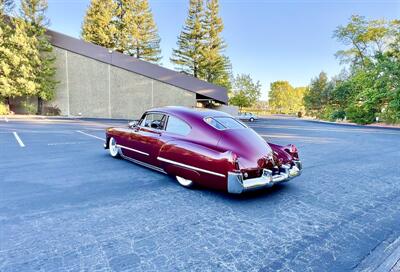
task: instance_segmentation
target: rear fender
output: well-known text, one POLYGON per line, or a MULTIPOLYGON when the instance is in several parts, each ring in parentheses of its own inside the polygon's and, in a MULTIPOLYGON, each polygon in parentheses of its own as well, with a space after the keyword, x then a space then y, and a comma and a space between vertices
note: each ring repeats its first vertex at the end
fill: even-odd
POLYGON ((192 180, 196 183, 202 185, 216 189, 226 190, 227 186, 227 175, 228 171, 232 171, 234 167, 232 151, 222 152, 200 145, 180 140, 175 140, 164 144, 161 148, 157 158, 160 162, 162 168, 169 174, 192 180))

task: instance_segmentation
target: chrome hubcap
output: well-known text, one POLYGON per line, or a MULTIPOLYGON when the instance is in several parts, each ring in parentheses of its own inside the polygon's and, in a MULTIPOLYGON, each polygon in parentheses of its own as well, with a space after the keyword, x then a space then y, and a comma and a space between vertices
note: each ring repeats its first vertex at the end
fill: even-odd
POLYGON ((114 138, 111 138, 110 141, 109 145, 110 153, 112 156, 116 156, 118 153, 118 148, 117 146, 114 138))
POLYGON ((180 184, 185 187, 191 186, 193 182, 190 180, 182 178, 183 177, 176 176, 176 178, 179 183, 180 184))

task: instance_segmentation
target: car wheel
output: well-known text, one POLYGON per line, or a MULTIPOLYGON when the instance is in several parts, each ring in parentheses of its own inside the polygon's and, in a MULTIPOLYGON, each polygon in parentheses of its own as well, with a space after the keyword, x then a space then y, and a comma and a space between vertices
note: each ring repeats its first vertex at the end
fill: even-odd
POLYGON ((253 122, 256 120, 254 118, 249 118, 251 119, 248 121, 253 122))
POLYGON ((181 177, 177 176, 176 177, 176 178, 179 184, 184 187, 187 188, 191 188, 195 185, 194 184, 192 180, 185 179, 181 177))
POLYGON ((116 142, 115 138, 111 137, 109 140, 109 152, 112 157, 115 158, 119 157, 119 149, 116 142))

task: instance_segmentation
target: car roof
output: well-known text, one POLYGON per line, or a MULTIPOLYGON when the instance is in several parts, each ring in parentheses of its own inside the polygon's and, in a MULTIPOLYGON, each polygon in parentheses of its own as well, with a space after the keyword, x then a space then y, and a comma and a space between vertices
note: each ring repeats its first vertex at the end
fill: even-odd
POLYGON ((230 117, 232 116, 228 114, 220 111, 209 109, 190 108, 186 107, 178 106, 168 106, 164 107, 154 108, 147 111, 148 112, 162 112, 162 113, 174 115, 183 119, 192 118, 198 118, 202 119, 206 117, 230 117))

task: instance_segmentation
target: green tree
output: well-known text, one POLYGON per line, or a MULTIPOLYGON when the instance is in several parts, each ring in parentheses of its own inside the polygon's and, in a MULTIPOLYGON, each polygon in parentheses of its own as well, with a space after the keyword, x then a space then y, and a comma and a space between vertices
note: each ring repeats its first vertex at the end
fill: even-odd
POLYGON ((293 92, 293 88, 289 83, 288 81, 277 81, 272 83, 271 83, 270 87, 269 98, 269 104, 270 108, 273 112, 280 113, 289 113, 290 103, 290 97, 293 92))
POLYGON ((174 63, 179 71, 189 74, 197 78, 203 74, 202 68, 204 64, 204 41, 206 33, 205 29, 203 28, 204 12, 203 0, 190 0, 188 16, 185 22, 185 25, 178 38, 177 45, 177 49, 173 49, 173 53, 171 58, 171 62, 174 63))
POLYGON ((57 82, 55 79, 56 70, 55 65, 55 56, 53 53, 53 47, 50 41, 50 37, 46 35, 46 27, 50 23, 46 17, 46 13, 48 6, 47 0, 21 0, 21 16, 27 24, 28 28, 28 35, 37 39, 36 47, 40 57, 39 61, 31 62, 34 68, 37 86, 36 94, 38 101, 37 106, 37 114, 43 114, 43 101, 49 101, 55 96, 55 89, 57 82))
POLYGON ((244 107, 249 107, 256 103, 259 99, 261 95, 261 85, 259 81, 255 82, 251 79, 250 75, 242 74, 236 76, 233 83, 233 87, 230 99, 229 100, 230 104, 238 106, 240 110, 244 107))
POLYGON ((10 76, 11 71, 12 73, 12 53, 13 53, 10 49, 10 39, 12 35, 13 30, 7 22, 6 14, 12 10, 14 6, 14 2, 9 0, 0 0, 0 106, 3 101, 1 100, 5 99, 7 104, 7 111, 9 107, 9 97, 17 92, 10 76))
POLYGON ((292 113, 296 114, 300 112, 303 112, 305 108, 303 103, 304 99, 304 96, 307 90, 307 87, 297 87, 293 89, 293 94, 290 98, 290 113, 292 113))
POLYGON ((36 38, 29 35, 29 27, 26 22, 20 19, 11 17, 5 17, 6 13, 11 11, 15 2, 8 0, 4 0, 0 2, 0 15, 1 19, 0 24, 0 98, 4 99, 9 110, 10 102, 10 98, 26 95, 36 95, 37 85, 35 73, 35 63, 40 62, 38 50, 36 48, 38 41, 36 38))
POLYGON ((116 30, 116 26, 114 22, 114 17, 117 11, 117 5, 114 0, 92 0, 87 10, 82 27, 81 35, 84 40, 104 47, 113 49, 116 47, 115 40, 116 30))
POLYGON ((159 63, 161 59, 160 38, 158 32, 150 7, 147 0, 92 0, 86 14, 82 29, 82 38, 87 41, 133 56, 137 58, 156 63, 159 63))
POLYGON ((161 59, 160 39, 156 25, 150 8, 147 0, 119 0, 117 17, 119 20, 117 23, 117 50, 136 57, 137 58, 156 63, 158 63, 161 59))
POLYGON ((348 76, 334 82, 334 86, 329 93, 330 95, 328 101, 322 110, 327 112, 329 108, 337 108, 336 112, 340 111, 350 120, 362 124, 374 122, 376 117, 380 117, 387 122, 400 122, 400 92, 399 88, 400 82, 399 70, 400 64, 400 21, 396 20, 388 21, 383 19, 367 21, 363 16, 352 16, 349 23, 344 26, 339 26, 333 36, 346 45, 350 45, 350 49, 337 52, 338 54, 351 63, 350 72, 348 76))
POLYGON ((229 70, 231 65, 228 57, 224 56, 223 52, 226 47, 225 41, 221 38, 221 34, 224 28, 222 20, 219 14, 219 5, 218 0, 208 0, 207 2, 205 14, 203 22, 203 28, 206 34, 204 37, 204 45, 202 53, 204 59, 202 63, 203 67, 200 69, 201 73, 200 78, 212 83, 214 83, 229 88, 230 86, 229 77, 229 70))
POLYGON ((4 98, 9 108, 10 98, 25 95, 36 95, 38 85, 36 79, 36 64, 40 62, 39 52, 36 47, 38 43, 38 40, 28 34, 29 29, 25 21, 18 19, 11 19, 12 28, 6 27, 5 32, 0 30, 0 36, 3 36, 0 42, 0 96, 4 98))
POLYGON ((324 106, 328 103, 328 88, 327 90, 328 82, 328 78, 326 72, 321 72, 318 77, 312 79, 311 83, 304 96, 304 104, 307 111, 313 115, 315 115, 322 110, 324 106))
POLYGON ((269 106, 272 112, 278 113, 291 114, 296 114, 304 109, 303 104, 303 97, 307 87, 299 87, 295 88, 287 81, 277 81, 270 84, 270 88, 269 97, 269 106))
POLYGON ((373 60, 374 56, 378 53, 382 53, 386 51, 389 45, 390 39, 389 37, 392 35, 392 26, 393 22, 381 19, 382 20, 375 20, 367 21, 364 16, 352 15, 347 25, 338 27, 334 32, 334 38, 351 48, 345 50, 341 50, 336 53, 336 56, 341 59, 342 62, 346 63, 350 63, 355 66, 359 66, 363 67, 373 60))

